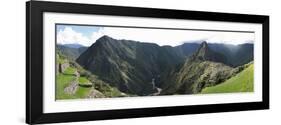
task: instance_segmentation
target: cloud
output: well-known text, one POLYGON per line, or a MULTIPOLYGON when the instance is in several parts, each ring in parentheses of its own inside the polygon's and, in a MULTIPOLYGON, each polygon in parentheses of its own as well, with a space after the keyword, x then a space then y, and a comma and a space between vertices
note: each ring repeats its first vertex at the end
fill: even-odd
POLYGON ((101 37, 105 35, 106 34, 104 30, 104 28, 98 28, 100 29, 96 32, 93 32, 91 36, 90 35, 91 40, 93 43, 101 37))
POLYGON ((232 32, 219 32, 221 33, 214 34, 210 37, 207 39, 206 40, 207 42, 214 43, 220 43, 233 44, 235 45, 245 43, 254 42, 254 33, 248 33, 232 32))
POLYGON ((62 44, 79 44, 86 45, 88 46, 92 44, 91 40, 86 36, 83 35, 83 34, 73 30, 71 27, 65 27, 65 28, 60 30, 59 32, 58 30, 57 37, 57 43, 62 44))
POLYGON ((236 44, 240 44, 251 41, 254 41, 254 33, 250 33, 230 32, 224 32, 204 31, 200 31, 182 30, 178 30, 156 29, 126 28, 112 27, 105 27, 103 28, 97 32, 92 34, 92 40, 96 40, 103 35, 107 35, 116 39, 121 39, 134 40, 142 42, 147 42, 156 43, 159 45, 169 45, 174 46, 182 44, 184 42, 186 42, 198 40, 206 40, 207 42, 214 43, 221 43, 236 44))
POLYGON ((161 46, 164 45, 168 45, 175 46, 180 45, 185 42, 200 40, 206 40, 207 42, 214 43, 240 44, 251 41, 254 41, 254 33, 227 32, 202 31, 186 30, 179 30, 159 29, 155 29, 135 28, 113 27, 102 27, 97 31, 92 33, 91 36, 83 36, 83 34, 72 30, 71 27, 66 27, 63 31, 59 31, 58 35, 58 39, 59 43, 78 43, 86 46, 90 46, 92 44, 98 39, 104 35, 107 35, 113 38, 118 39, 135 40, 135 41, 156 43, 161 46))

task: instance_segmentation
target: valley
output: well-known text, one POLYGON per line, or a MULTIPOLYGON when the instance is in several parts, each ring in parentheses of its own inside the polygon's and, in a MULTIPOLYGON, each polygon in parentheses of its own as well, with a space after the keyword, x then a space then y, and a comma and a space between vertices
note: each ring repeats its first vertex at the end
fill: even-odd
POLYGON ((234 45, 226 44, 208 43, 204 41, 197 43, 184 43, 178 46, 162 46, 152 43, 148 43, 129 40, 118 40, 104 35, 89 47, 73 45, 57 45, 57 51, 56 98, 57 100, 66 99, 101 98, 123 97, 146 96, 168 95, 181 94, 192 94, 236 92, 253 92, 253 70, 253 44, 249 43, 234 45))

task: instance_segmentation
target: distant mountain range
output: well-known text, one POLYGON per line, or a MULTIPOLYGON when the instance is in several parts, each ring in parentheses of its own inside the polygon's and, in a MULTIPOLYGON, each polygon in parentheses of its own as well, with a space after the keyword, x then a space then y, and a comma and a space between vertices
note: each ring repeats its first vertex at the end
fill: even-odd
POLYGON ((87 47, 80 44, 75 43, 73 44, 63 44, 63 46, 71 48, 76 48, 77 49, 83 47, 87 47))
POLYGON ((157 92, 161 94, 194 93, 198 93, 205 87, 214 85, 229 78, 238 71, 238 67, 253 61, 253 44, 249 43, 238 45, 220 44, 208 43, 204 42, 200 43, 185 43, 179 46, 174 47, 168 46, 162 46, 152 43, 147 43, 128 40, 117 40, 107 36, 103 36, 88 48, 82 47, 74 48, 70 46, 60 45, 57 47, 58 51, 63 53, 76 60, 76 62, 84 68, 97 76, 111 85, 117 87, 121 92, 142 95, 149 95, 157 92))
POLYGON ((58 44, 56 47, 57 51, 63 55, 65 55, 68 59, 75 60, 85 51, 86 51, 87 47, 83 46, 79 44, 58 44))

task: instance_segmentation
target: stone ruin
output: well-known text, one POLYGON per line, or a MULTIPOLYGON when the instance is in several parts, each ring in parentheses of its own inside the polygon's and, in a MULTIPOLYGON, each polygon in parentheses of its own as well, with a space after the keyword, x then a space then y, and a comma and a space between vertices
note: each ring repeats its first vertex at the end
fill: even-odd
POLYGON ((61 63, 63 64, 59 64, 58 67, 59 72, 62 73, 69 67, 69 63, 61 63))

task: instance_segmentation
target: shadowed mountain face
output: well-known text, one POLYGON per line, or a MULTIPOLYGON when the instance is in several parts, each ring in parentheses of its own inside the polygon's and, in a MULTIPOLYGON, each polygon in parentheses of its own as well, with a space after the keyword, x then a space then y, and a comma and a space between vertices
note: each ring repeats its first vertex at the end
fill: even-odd
MULTIPOLYGON (((219 53, 223 55, 225 59, 224 59, 223 63, 229 65, 227 66, 236 67, 245 64, 253 60, 253 44, 249 43, 242 44, 238 45, 224 44, 212 43, 208 43, 208 47, 213 51, 219 53)), ((179 46, 177 46, 178 49, 182 51, 182 53, 188 57, 189 56, 195 52, 200 47, 200 43, 196 42, 198 43, 185 43, 179 46)))
POLYGON ((223 63, 226 59, 223 55, 210 49, 207 43, 203 41, 197 51, 193 53, 187 61, 181 66, 179 68, 173 69, 164 78, 162 82, 161 87, 163 90, 161 94, 184 94, 199 93, 205 87, 209 86, 213 86, 229 78, 233 75, 235 69, 231 67, 224 64, 223 63))
POLYGON ((208 61, 220 62, 222 63, 227 62, 227 61, 226 57, 222 54, 214 51, 209 48, 206 42, 202 42, 200 46, 197 50, 190 58, 191 60, 195 60, 208 61))
MULTIPOLYGON (((214 78, 218 73, 223 79, 230 76, 224 72, 232 70, 231 66, 236 66, 244 64, 252 60, 253 56, 252 55, 253 51, 238 62, 234 61, 239 52, 237 51, 227 51, 223 45, 208 44, 204 41, 202 44, 194 43, 187 43, 177 47, 165 46, 158 46, 157 44, 140 42, 128 40, 118 40, 105 36, 104 36, 99 39, 76 59, 76 62, 86 69, 99 77, 113 86, 115 86, 122 92, 140 95, 148 95, 157 92, 156 87, 165 88, 162 93, 164 94, 172 92, 185 93, 193 93, 201 90, 203 84, 198 82, 198 86, 194 85, 196 87, 191 87, 190 83, 195 81, 200 78, 202 74, 200 76, 192 76, 192 78, 187 78, 192 71, 194 75, 198 74, 196 68, 206 74, 206 78, 214 78), (187 87, 184 91, 177 88, 171 88, 170 85, 174 83, 179 87, 187 87), (184 74, 181 79, 173 74, 180 74, 184 74), (215 69, 205 68, 207 67, 212 67, 215 69), (215 50, 211 48, 220 48, 215 50), (170 81, 169 83, 163 81, 170 81), (221 70, 215 70, 217 69, 223 69, 221 70), (197 87, 198 89, 193 89, 197 87)), ((243 52, 248 52, 253 48, 244 46, 239 49, 248 48, 243 52)), ((248 45, 252 47, 252 44, 248 45)))
MULTIPOLYGON (((146 43, 142 43, 134 41, 122 40, 116 40, 111 38, 107 36, 104 36, 96 41, 92 46, 79 57, 76 61, 82 66, 93 73, 99 76, 104 80, 119 88, 121 91, 140 95, 144 94, 145 95, 154 92, 152 85, 152 80, 157 78, 168 69, 183 62, 185 57, 173 47, 161 47, 156 44, 146 43)), ((157 79, 156 82, 157 85, 157 79)))
POLYGON ((249 43, 242 44, 238 45, 224 44, 219 44, 216 43, 212 44, 208 44, 210 49, 211 49, 216 52, 223 54, 226 58, 226 61, 224 63, 232 67, 235 67, 240 66, 249 62, 253 60, 254 54, 254 49, 253 44, 249 43))

